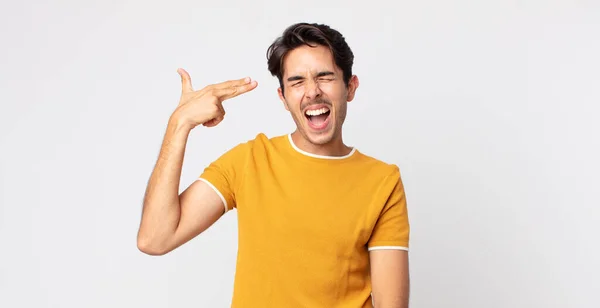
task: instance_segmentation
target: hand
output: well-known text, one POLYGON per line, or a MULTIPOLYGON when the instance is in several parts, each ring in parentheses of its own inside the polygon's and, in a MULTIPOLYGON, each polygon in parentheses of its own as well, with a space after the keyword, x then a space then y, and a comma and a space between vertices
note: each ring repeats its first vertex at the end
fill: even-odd
POLYGON ((190 76, 185 70, 181 68, 177 70, 181 77, 182 85, 182 92, 179 104, 173 115, 178 120, 187 125, 191 125, 192 128, 201 125, 208 127, 213 127, 217 125, 224 119, 225 111, 222 105, 223 101, 253 90, 257 86, 257 82, 252 80, 248 77, 243 79, 227 81, 222 83, 207 86, 199 91, 194 91, 192 85, 190 76))

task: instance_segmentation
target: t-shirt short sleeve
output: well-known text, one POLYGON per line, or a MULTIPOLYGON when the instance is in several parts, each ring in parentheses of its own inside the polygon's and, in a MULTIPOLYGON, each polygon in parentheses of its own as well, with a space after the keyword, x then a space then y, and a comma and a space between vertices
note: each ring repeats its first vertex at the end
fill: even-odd
POLYGON ((405 192, 399 169, 395 165, 395 170, 386 180, 384 184, 383 191, 389 192, 386 202, 377 220, 368 243, 368 250, 389 249, 396 249, 408 251, 409 244, 410 228, 405 192), (391 190, 389 188, 385 189, 385 187, 392 187, 391 190))
POLYGON ((229 211, 236 207, 236 192, 238 189, 244 173, 244 169, 250 153, 251 140, 248 142, 239 144, 234 147, 223 154, 217 159, 207 166, 201 174, 198 179, 208 184, 219 196, 223 202, 225 207, 225 212, 229 211))

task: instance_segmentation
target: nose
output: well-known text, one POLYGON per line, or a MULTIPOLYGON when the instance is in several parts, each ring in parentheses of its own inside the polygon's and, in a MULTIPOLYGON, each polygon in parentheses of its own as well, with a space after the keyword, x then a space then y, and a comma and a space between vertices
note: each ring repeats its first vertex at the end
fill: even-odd
POLYGON ((308 80, 305 87, 305 95, 308 99, 313 100, 321 96, 322 94, 319 84, 316 81, 312 80, 308 80))

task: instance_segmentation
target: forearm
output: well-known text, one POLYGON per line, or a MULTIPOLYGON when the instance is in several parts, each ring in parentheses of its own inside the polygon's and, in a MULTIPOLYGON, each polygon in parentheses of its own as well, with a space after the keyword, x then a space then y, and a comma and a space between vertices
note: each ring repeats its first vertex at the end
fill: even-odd
POLYGON ((138 237, 138 244, 141 248, 150 253, 160 254, 165 249, 176 230, 180 219, 179 186, 186 145, 191 127, 179 124, 181 123, 174 116, 169 120, 157 161, 148 183, 144 198, 142 216, 138 237))

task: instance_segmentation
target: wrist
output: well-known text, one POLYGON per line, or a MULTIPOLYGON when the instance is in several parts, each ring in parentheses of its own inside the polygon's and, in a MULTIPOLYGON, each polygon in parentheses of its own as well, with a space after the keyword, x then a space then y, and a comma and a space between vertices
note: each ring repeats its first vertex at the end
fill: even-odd
POLYGON ((173 113, 169 119, 168 126, 176 131, 190 131, 193 129, 194 125, 189 121, 182 117, 177 113, 173 113))

